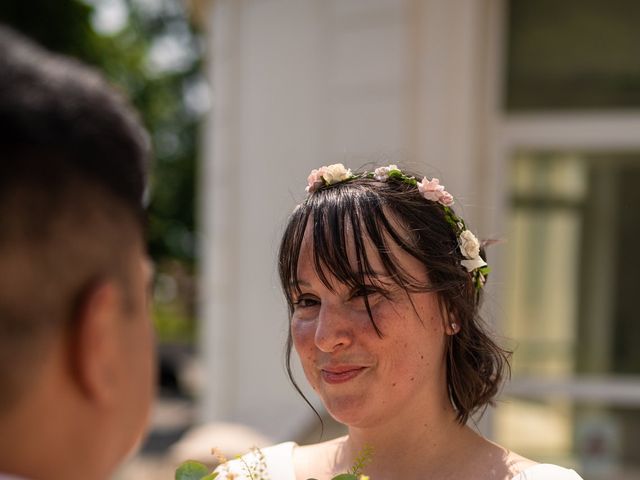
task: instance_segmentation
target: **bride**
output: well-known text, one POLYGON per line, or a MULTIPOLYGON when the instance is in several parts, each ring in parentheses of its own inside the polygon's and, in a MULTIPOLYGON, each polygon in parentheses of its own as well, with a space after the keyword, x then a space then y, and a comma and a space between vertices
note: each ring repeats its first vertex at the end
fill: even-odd
POLYGON ((333 418, 349 427, 347 436, 315 445, 299 446, 290 442, 261 450, 218 468, 219 478, 269 478, 273 480, 329 479, 350 470, 360 453, 369 447, 373 452, 363 471, 373 480, 409 479, 558 480, 580 480, 574 471, 547 464, 539 464, 492 442, 466 425, 470 415, 491 403, 508 367, 508 354, 491 339, 477 314, 488 269, 478 240, 452 208, 455 200, 436 179, 420 179, 391 165, 368 172, 353 172, 340 164, 313 170, 308 179, 307 198, 292 214, 282 240, 279 255, 280 276, 290 312, 288 354, 296 349, 307 379, 333 418), (259 476, 247 474, 252 465, 258 465, 259 476))

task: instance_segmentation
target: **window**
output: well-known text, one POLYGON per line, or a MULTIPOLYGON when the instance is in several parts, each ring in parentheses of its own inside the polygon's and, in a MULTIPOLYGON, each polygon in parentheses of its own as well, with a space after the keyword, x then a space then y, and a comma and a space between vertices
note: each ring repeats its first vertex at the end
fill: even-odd
POLYGON ((507 51, 507 83, 505 104, 508 111, 575 109, 627 109, 640 107, 640 2, 633 0, 511 0, 508 6, 507 26, 509 39, 507 51))
POLYGON ((625 377, 640 374, 640 311, 637 300, 640 289, 640 165, 640 151, 622 153, 543 151, 517 150, 511 161, 510 218, 506 333, 515 343, 514 379, 543 378, 543 382, 525 387, 496 411, 497 438, 515 449, 539 459, 581 465, 589 478, 607 478, 619 464, 640 469, 640 452, 636 447, 640 430, 640 406, 625 396, 635 377, 625 377), (592 385, 576 383, 575 378, 602 378, 592 385))

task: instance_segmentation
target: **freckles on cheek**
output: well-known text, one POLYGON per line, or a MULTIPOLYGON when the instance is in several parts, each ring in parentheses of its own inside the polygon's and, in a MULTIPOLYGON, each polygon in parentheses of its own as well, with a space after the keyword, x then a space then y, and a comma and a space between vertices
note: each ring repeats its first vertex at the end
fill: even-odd
POLYGON ((315 347, 313 330, 304 327, 299 324, 292 323, 291 330, 291 336, 293 341, 293 345, 298 356, 305 370, 314 363, 314 351, 315 347))
POLYGON ((315 334, 312 324, 301 322, 292 322, 291 327, 291 334, 294 344, 298 348, 303 348, 309 344, 309 342, 313 342, 315 334))

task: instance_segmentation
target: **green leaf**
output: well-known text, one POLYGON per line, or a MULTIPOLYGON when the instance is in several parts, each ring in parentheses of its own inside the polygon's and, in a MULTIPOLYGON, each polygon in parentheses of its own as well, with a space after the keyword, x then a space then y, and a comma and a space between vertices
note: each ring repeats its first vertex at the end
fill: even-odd
POLYGON ((366 464, 370 462, 373 455, 373 448, 369 445, 365 445, 362 449, 358 454, 352 467, 350 473, 357 476, 361 475, 366 464))
POLYGON ((193 461, 186 461, 181 464, 176 471, 175 476, 175 480, 213 480, 218 473, 212 474, 214 477, 209 476, 209 469, 203 464, 199 462, 193 461))
POLYGON ((332 480, 358 480, 358 476, 354 474, 341 474, 332 478, 332 480))

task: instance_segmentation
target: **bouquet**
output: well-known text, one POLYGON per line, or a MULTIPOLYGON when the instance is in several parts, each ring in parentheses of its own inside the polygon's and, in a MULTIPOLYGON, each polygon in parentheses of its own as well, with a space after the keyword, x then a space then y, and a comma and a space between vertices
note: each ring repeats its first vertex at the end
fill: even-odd
MULTIPOLYGON (((186 461, 181 464, 176 471, 175 480, 214 480, 218 477, 219 472, 210 472, 208 466, 196 461, 186 461)), ((372 448, 366 445, 359 454, 349 472, 336 475, 330 480, 370 480, 369 477, 363 474, 363 468, 370 461, 372 454, 372 448)), ((250 463, 242 457, 237 458, 243 465, 245 475, 252 480, 269 480, 267 472, 266 460, 262 452, 259 448, 252 448, 252 452, 257 460, 255 463, 250 463)), ((221 466, 220 468, 224 471, 226 467, 227 461, 215 448, 212 453, 217 456, 221 466)), ((227 478, 233 478, 231 473, 227 478)), ((315 480, 317 479, 311 478, 307 480, 315 480)))

